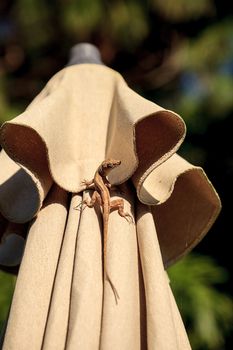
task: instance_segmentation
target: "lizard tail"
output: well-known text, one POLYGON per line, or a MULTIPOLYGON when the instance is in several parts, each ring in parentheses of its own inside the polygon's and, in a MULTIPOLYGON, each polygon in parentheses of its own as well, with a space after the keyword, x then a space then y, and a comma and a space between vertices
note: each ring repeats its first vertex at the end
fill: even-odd
POLYGON ((110 278, 106 272, 105 270, 105 274, 106 278, 110 285, 113 291, 116 303, 117 305, 118 303, 118 299, 120 299, 118 292, 116 288, 110 278))
POLYGON ((104 213, 108 213, 103 216, 104 235, 104 277, 109 283, 112 289, 115 299, 117 305, 118 303, 118 299, 120 299, 118 292, 116 288, 110 278, 107 269, 107 243, 108 229, 109 209, 105 207, 103 209, 104 213))

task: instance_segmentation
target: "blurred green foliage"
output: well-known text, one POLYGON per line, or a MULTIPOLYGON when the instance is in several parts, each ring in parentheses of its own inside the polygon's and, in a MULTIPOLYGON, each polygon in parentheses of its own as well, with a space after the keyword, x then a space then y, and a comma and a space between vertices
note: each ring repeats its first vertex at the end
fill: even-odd
POLYGON ((216 286, 225 283, 228 278, 226 270, 219 266, 209 257, 191 254, 172 267, 168 271, 171 282, 171 286, 175 295, 178 306, 187 326, 188 333, 193 349, 221 349, 224 345, 224 335, 232 329, 233 317, 233 302, 231 298, 217 290, 216 286))
MULTIPOLYGON (((187 124, 188 130, 186 141, 179 152, 189 160, 204 167, 219 193, 223 203, 223 210, 218 222, 197 249, 199 255, 190 255, 169 270, 172 286, 192 343, 193 350, 211 349, 216 350, 232 348, 232 339, 229 333, 232 326, 232 301, 229 296, 233 291, 230 276, 232 271, 230 234, 231 220, 231 209, 233 166, 233 148, 230 143, 233 124, 233 101, 232 97, 233 81, 233 16, 230 2, 226 0, 198 0, 194 1, 180 0, 111 0, 1 0, 0 5, 0 123, 22 112, 53 74, 62 68, 67 62, 69 49, 78 42, 86 41, 97 45, 106 64, 122 73, 130 85, 141 94, 168 109, 172 109, 181 114, 187 124), (200 255, 200 253, 212 255, 224 268, 217 265, 212 258, 200 255)), ((0 323, 5 318, 14 285, 14 277, 0 273, 0 323)))
POLYGON ((162 0, 151 0, 152 5, 154 9, 166 17, 170 21, 180 21, 185 20, 185 21, 201 17, 202 15, 211 14, 215 11, 214 5, 211 0, 200 0, 193 2, 185 0, 178 0, 175 2, 172 0, 168 0, 165 2, 162 0))
POLYGON ((0 271, 0 329, 1 329, 6 318, 9 310, 9 306, 11 301, 12 296, 15 283, 15 277, 6 273, 0 271))

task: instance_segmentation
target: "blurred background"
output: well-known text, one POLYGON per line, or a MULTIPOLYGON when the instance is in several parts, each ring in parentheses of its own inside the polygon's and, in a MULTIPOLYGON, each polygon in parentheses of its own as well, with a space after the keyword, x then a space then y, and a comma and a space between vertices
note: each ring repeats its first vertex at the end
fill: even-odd
MULTIPOLYGON (((186 139, 179 153, 189 161, 204 168, 220 196, 223 208, 218 220, 208 234, 193 252, 169 270, 171 284, 194 350, 211 349, 217 350, 232 349, 233 312, 232 254, 232 235, 231 208, 233 169, 233 148, 231 144, 233 125, 233 16, 231 1, 223 0, 128 0, 14 0, 0 0, 0 123, 21 113, 30 102, 40 91, 48 80, 67 63, 70 48, 80 42, 89 42, 95 44, 100 50, 104 63, 121 73, 132 88, 145 97, 180 114, 186 122, 188 130, 186 139)), ((15 282, 15 277, 0 271, 0 328, 7 314, 15 282)))

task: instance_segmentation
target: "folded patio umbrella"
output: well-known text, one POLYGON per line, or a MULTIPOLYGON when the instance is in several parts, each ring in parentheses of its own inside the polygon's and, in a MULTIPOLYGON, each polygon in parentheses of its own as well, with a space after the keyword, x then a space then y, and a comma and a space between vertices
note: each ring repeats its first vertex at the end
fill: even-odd
POLYGON ((16 284, 4 341, 3 349, 160 349, 190 349, 186 333, 170 288, 166 268, 190 251, 205 235, 215 220, 220 210, 220 202, 217 194, 202 169, 189 163, 176 153, 185 136, 185 124, 179 115, 145 99, 129 88, 120 74, 106 66, 92 63, 71 64, 57 73, 23 113, 1 127, 0 140, 3 149, 0 156, 0 196, 1 226, 0 265, 11 270, 19 264, 23 243, 27 235, 26 244, 16 284), (111 285, 103 277, 102 213, 98 206, 77 210, 84 199, 92 196, 92 190, 85 190, 83 180, 91 180, 100 163, 107 158, 121 159, 121 165, 113 170, 109 176, 110 183, 119 186, 111 192, 112 199, 123 198, 126 210, 134 219, 134 223, 129 223, 115 211, 110 214, 107 247, 107 264, 109 273, 120 297, 116 304, 111 285))

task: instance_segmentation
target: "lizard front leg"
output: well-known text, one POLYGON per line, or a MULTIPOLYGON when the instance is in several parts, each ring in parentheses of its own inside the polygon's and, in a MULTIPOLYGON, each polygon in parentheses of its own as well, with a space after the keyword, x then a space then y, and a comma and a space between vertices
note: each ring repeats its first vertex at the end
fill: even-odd
POLYGON ((115 199, 117 200, 112 200, 110 203, 110 210, 118 210, 118 214, 122 217, 124 217, 129 223, 133 223, 134 222, 132 216, 128 213, 124 211, 124 203, 123 199, 115 199))
POLYGON ((96 202, 96 200, 101 207, 102 205, 102 200, 100 194, 99 195, 98 191, 95 190, 90 200, 86 199, 84 199, 82 203, 89 207, 90 208, 92 208, 96 202))
MULTIPOLYGON (((102 205, 102 200, 100 194, 95 190, 90 200, 89 199, 85 199, 75 207, 73 208, 77 210, 77 209, 82 210, 80 209, 79 209, 83 204, 91 208, 93 207, 96 202, 96 200, 101 207, 102 205)), ((84 206, 83 211, 85 208, 84 206)))
POLYGON ((94 189, 95 187, 94 183, 94 179, 93 179, 89 181, 88 181, 84 179, 85 180, 82 180, 81 184, 85 186, 87 190, 88 189, 94 189))
MULTIPOLYGON (((95 179, 93 179, 89 181, 88 181, 84 179, 84 180, 81 181, 81 185, 84 186, 85 186, 86 189, 95 189, 94 180, 95 179)), ((84 204, 88 205, 87 204, 86 202, 85 204, 85 200, 83 201, 82 201, 75 207, 73 208, 76 210, 81 210, 81 206, 84 204)))

